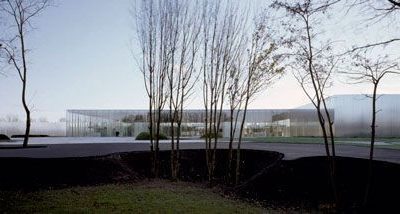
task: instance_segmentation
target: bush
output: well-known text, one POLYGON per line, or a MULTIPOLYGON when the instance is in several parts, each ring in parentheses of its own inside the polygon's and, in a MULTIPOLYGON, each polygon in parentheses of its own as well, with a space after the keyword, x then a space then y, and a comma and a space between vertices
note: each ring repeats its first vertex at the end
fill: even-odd
MULTIPOLYGON (((203 135, 202 134, 201 138, 207 138, 205 137, 209 138, 207 137, 215 138, 216 136, 216 134, 214 133, 207 133, 203 135)), ((222 138, 222 134, 220 133, 219 132, 217 137, 219 138, 222 138)))
POLYGON ((10 141, 10 139, 7 135, 1 134, 0 135, 0 142, 6 142, 10 141))
MULTIPOLYGON (((150 133, 148 132, 143 132, 139 133, 136 137, 136 140, 150 140, 150 133)), ((164 134, 160 133, 158 137, 159 140, 164 140, 168 139, 164 134)), ((155 139, 156 139, 155 135, 154 138, 155 139)))

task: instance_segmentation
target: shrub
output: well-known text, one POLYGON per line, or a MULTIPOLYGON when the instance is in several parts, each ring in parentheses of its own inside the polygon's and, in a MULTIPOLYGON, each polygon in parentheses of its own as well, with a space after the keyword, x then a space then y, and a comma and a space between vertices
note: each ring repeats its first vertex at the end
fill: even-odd
MULTIPOLYGON (((149 132, 143 132, 139 133, 136 137, 136 140, 150 140, 150 136, 149 132)), ((160 133, 158 137, 159 140, 164 140, 168 139, 164 134, 160 133)), ((156 137, 153 138, 156 139, 156 137)))
POLYGON ((0 135, 0 142, 5 142, 10 141, 10 139, 7 135, 1 134, 0 135))
MULTIPOLYGON (((49 135, 29 135, 30 138, 37 137, 49 137, 49 135)), ((23 138, 26 136, 24 135, 12 135, 11 138, 23 138)))
MULTIPOLYGON (((204 134, 200 137, 202 138, 211 137, 211 138, 215 138, 216 136, 216 134, 214 133, 208 133, 204 134)), ((219 138, 222 138, 222 134, 220 133, 219 132, 217 137, 219 138)))

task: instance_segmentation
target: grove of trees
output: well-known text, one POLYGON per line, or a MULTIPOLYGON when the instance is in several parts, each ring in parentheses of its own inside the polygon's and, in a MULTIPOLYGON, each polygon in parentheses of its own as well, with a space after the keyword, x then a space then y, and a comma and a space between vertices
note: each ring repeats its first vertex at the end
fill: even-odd
MULTIPOLYGON (((379 89, 386 76, 399 74, 399 57, 387 48, 397 49, 400 42, 398 19, 400 10, 400 0, 277 0, 269 2, 263 2, 262 9, 257 10, 239 0, 135 0, 134 8, 131 12, 139 51, 137 61, 143 80, 148 101, 148 128, 150 135, 150 149, 152 156, 152 177, 160 177, 160 139, 162 124, 166 119, 170 125, 171 171, 172 180, 179 180, 180 156, 180 148, 184 110, 196 93, 201 98, 204 109, 204 134, 205 156, 209 183, 213 183, 215 174, 221 124, 225 121, 223 109, 229 109, 230 131, 226 164, 226 182, 230 185, 240 184, 241 147, 245 131, 247 110, 254 99, 271 86, 285 73, 293 75, 299 86, 314 107, 322 135, 328 166, 333 197, 336 204, 340 204, 340 194, 336 178, 336 156, 334 122, 327 101, 331 87, 341 74, 352 83, 372 83, 371 96, 372 113, 369 157, 370 166, 366 176, 368 180, 365 193, 365 203, 367 203, 373 169, 372 165, 376 133, 376 122, 379 110, 377 104, 379 89), (356 13, 364 18, 356 24, 364 26, 379 26, 383 29, 394 31, 389 37, 381 40, 371 39, 363 43, 355 42, 350 45, 335 41, 327 30, 331 17, 338 19, 344 9, 346 17, 356 13)), ((23 146, 28 146, 31 121, 31 110, 27 101, 27 89, 30 71, 27 38, 32 27, 32 21, 49 6, 49 0, 0 0, 0 18, 8 27, 0 33, 0 74, 3 74, 4 65, 10 66, 17 74, 22 87, 21 98, 26 116, 26 128, 23 146)), ((365 31, 365 38, 372 33, 365 31)), ((130 122, 136 118, 125 118, 130 122)))
POLYGON ((205 114, 204 123, 205 131, 204 136, 209 182, 213 182, 216 163, 216 155, 223 116, 223 109, 229 99, 230 105, 231 137, 229 147, 227 177, 230 183, 238 183, 240 172, 240 147, 248 105, 256 94, 264 90, 269 86, 284 72, 280 64, 281 58, 277 51, 278 47, 273 40, 264 18, 260 15, 249 20, 249 13, 240 8, 239 1, 164 1, 160 0, 152 1, 136 1, 134 15, 139 44, 141 48, 141 71, 143 75, 149 100, 149 130, 151 137, 151 150, 153 154, 153 175, 157 177, 159 143, 157 138, 160 128, 160 120, 158 116, 167 104, 169 106, 171 134, 171 173, 173 180, 177 179, 179 172, 179 143, 183 111, 186 102, 196 86, 194 82, 201 82, 205 114), (236 150, 236 162, 233 158, 233 144, 236 132, 240 132, 236 150))
MULTIPOLYGON (((400 2, 395 0, 309 0, 295 1, 277 0, 266 4, 261 12, 254 12, 239 1, 231 0, 219 1, 137 0, 134 14, 141 52, 141 71, 143 75, 149 100, 149 131, 155 138, 156 144, 151 138, 151 149, 154 153, 153 165, 156 173, 158 144, 157 137, 159 130, 160 120, 157 116, 167 105, 170 113, 171 139, 171 175, 175 181, 179 176, 179 141, 181 130, 182 112, 194 89, 200 86, 203 99, 205 116, 204 121, 205 132, 204 136, 209 183, 213 181, 219 138, 223 116, 222 109, 229 109, 230 130, 226 166, 226 180, 228 184, 240 184, 240 151, 248 106, 257 94, 265 90, 281 77, 285 70, 293 75, 315 109, 323 138, 330 176, 330 182, 335 203, 340 203, 340 194, 337 190, 336 176, 334 122, 327 100, 331 88, 340 75, 344 75, 348 80, 367 81, 373 83, 370 159, 372 162, 376 130, 376 105, 378 84, 385 75, 398 73, 397 59, 393 58, 389 61, 380 57, 386 46, 395 45, 400 39, 395 37, 380 41, 371 40, 365 43, 341 44, 329 35, 326 31, 327 20, 339 15, 338 10, 346 10, 345 16, 360 14, 366 18, 360 21, 359 25, 383 25, 396 20, 400 6, 400 2), (367 51, 372 58, 362 58, 367 51), (376 47, 382 50, 375 51, 376 47)), ((369 186, 365 192, 367 199, 369 186)), ((394 29, 400 26, 390 25, 394 29)), ((372 169, 367 176, 371 177, 372 169)))

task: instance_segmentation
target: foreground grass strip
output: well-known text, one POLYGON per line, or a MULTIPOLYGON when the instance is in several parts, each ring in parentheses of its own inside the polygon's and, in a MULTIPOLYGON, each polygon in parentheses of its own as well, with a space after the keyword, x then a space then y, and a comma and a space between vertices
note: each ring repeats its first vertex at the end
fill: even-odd
POLYGON ((58 190, 45 190, 25 193, 19 192, 0 192, 0 211, 10 213, 94 213, 126 212, 135 213, 261 213, 266 212, 261 207, 248 203, 226 198, 211 190, 192 186, 188 184, 170 184, 164 185, 169 182, 164 182, 164 184, 145 184, 108 185, 89 187, 77 187, 58 190))

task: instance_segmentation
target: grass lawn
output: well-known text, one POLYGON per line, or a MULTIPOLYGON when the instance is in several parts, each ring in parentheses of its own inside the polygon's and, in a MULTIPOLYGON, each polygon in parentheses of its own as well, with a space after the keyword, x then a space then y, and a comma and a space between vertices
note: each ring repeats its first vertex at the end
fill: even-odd
POLYGON ((0 213, 88 213, 264 213, 265 211, 260 206, 253 204, 225 197, 210 189, 201 187, 194 184, 180 182, 176 183, 172 183, 168 181, 157 181, 135 184, 106 185, 86 187, 77 187, 55 190, 43 190, 30 192, 10 191, 0 191, 0 213))
MULTIPOLYGON (((258 142, 269 143, 291 143, 312 144, 316 144, 323 143, 323 137, 253 137, 251 138, 245 138, 246 141, 258 142)), ((347 144, 359 146, 369 146, 370 138, 361 137, 359 138, 335 138, 336 144, 347 144)), ((377 138, 376 141, 377 142, 376 147, 381 148, 400 149, 400 138, 377 138), (379 143, 385 144, 383 145, 379 143)))
POLYGON ((244 140, 249 141, 257 142, 272 143, 322 143, 323 141, 323 139, 318 137, 251 137, 247 138, 244 138, 244 140))

